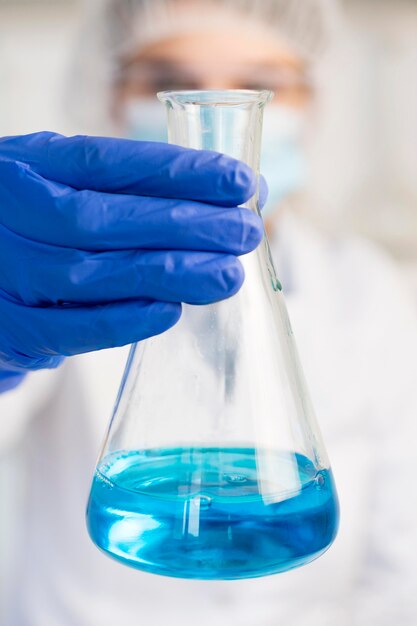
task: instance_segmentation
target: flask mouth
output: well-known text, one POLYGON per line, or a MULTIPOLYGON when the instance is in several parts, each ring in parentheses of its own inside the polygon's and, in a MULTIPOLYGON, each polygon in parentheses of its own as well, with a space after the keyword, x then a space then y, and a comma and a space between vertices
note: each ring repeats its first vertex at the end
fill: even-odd
POLYGON ((159 92, 157 96, 160 101, 173 107, 181 107, 189 105, 206 106, 241 106, 257 104, 259 106, 264 106, 271 100, 274 95, 272 91, 266 90, 233 90, 219 90, 213 89, 211 90, 172 90, 159 92))

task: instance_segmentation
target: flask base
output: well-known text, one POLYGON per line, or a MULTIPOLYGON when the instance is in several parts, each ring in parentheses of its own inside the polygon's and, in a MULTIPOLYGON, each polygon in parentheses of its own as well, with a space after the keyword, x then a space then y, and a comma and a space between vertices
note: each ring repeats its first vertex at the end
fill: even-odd
POLYGON ((107 455, 96 470, 88 506, 87 519, 90 535, 97 546, 108 555, 129 566, 152 573, 175 577, 198 579, 238 579, 264 576, 286 571, 305 564, 320 556, 332 543, 337 531, 338 507, 331 470, 317 470, 309 459, 299 454, 275 453, 275 467, 282 467, 282 476, 288 475, 289 458, 296 464, 300 488, 289 492, 259 480, 258 470, 263 452, 249 448, 210 448, 192 447, 118 452, 107 455))

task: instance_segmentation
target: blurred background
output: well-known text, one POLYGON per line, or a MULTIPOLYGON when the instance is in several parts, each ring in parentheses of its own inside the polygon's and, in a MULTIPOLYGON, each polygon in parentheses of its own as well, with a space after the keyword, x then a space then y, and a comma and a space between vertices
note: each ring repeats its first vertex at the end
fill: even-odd
MULTIPOLYGON (((321 78, 320 107, 312 164, 314 173, 311 206, 315 218, 330 227, 362 234, 376 241, 400 262, 405 276, 413 286, 417 298, 417 81, 417 2, 413 0, 344 0, 342 4, 347 24, 332 50, 332 57, 323 58, 321 78)), ((65 106, 69 69, 84 3, 77 0, 0 0, 0 135, 17 134, 47 129, 65 133, 88 132, 88 128, 81 128, 73 123, 69 107, 65 106)))
MULTIPOLYGON (((345 23, 331 49, 331 54, 324 55, 319 68, 318 110, 310 152, 312 176, 309 190, 308 217, 324 229, 347 235, 358 235, 378 244, 397 264, 406 283, 411 287, 417 305, 417 0, 341 0, 345 23)), ((89 133, 91 128, 75 120, 72 110, 71 89, 78 88, 71 74, 73 58, 80 44, 79 29, 86 3, 80 0, 0 0, 0 136, 50 130, 68 134, 89 133)), ((0 498, 12 511, 21 476, 21 449, 0 456, 0 498)), ((7 564, 13 557, 13 547, 19 540, 12 517, 5 512, 0 519, 0 605, 2 584, 8 577, 7 564)), ((367 405, 359 415, 361 435, 367 436, 365 421, 367 405)), ((355 439, 346 457, 359 449, 355 439)), ((346 482, 351 482, 349 466, 346 462, 346 482)), ((364 314, 372 318, 375 309, 364 314)), ((369 384, 366 371, 363 386, 369 384)), ((388 626, 401 622, 387 621, 388 626)), ((357 455, 366 458, 367 452, 357 455)))

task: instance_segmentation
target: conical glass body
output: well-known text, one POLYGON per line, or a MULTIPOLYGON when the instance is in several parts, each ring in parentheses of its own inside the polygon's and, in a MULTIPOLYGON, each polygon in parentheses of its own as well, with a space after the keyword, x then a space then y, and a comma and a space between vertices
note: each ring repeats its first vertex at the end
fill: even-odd
MULTIPOLYGON (((338 505, 332 475, 305 384, 283 298, 266 237, 257 250, 241 258, 246 276, 242 289, 230 299, 208 306, 184 305, 180 322, 167 332, 132 347, 110 426, 96 469, 87 512, 88 529, 95 544, 111 556, 131 566, 154 573, 186 578, 227 579, 254 577, 285 571, 315 559, 331 545, 338 528, 338 505)), ((205 91, 201 92, 166 92, 158 95, 167 107, 170 142, 189 147, 217 150, 243 160, 259 175, 263 108, 272 95, 265 91, 205 91)), ((247 203, 248 210, 258 211, 257 195, 247 203)))

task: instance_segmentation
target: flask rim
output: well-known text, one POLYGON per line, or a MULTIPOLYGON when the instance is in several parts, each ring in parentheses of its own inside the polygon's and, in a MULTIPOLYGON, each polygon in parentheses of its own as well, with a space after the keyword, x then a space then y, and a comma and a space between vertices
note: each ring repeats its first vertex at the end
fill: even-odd
POLYGON ((256 90, 234 89, 208 89, 206 90, 170 90, 158 92, 157 96, 160 101, 173 107, 183 107, 188 105, 207 106, 240 106, 256 104, 260 106, 264 106, 271 100, 274 95, 272 91, 266 89, 256 90))

